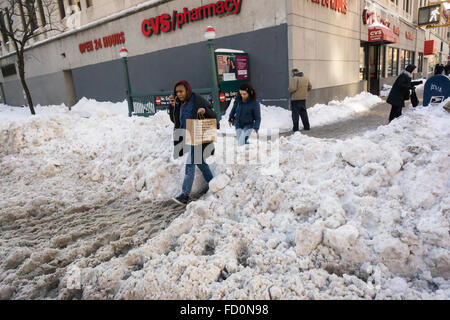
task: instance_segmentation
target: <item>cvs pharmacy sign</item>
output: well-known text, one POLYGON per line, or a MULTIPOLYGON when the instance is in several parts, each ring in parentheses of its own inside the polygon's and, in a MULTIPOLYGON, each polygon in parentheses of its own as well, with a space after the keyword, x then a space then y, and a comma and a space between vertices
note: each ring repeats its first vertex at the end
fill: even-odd
POLYGON ((174 10, 172 14, 166 13, 158 16, 143 20, 141 24, 141 30, 144 36, 149 37, 160 34, 161 32, 165 33, 181 29, 186 24, 210 18, 216 16, 223 17, 221 16, 236 15, 240 13, 243 0, 226 0, 224 1, 218 1, 215 3, 207 4, 197 8, 192 9, 184 8, 181 12, 174 10))

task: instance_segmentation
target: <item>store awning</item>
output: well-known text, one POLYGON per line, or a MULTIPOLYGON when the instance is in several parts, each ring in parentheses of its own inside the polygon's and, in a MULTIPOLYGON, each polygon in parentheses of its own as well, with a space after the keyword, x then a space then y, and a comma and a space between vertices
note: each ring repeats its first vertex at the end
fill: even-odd
POLYGON ((381 44, 391 43, 395 43, 397 42, 397 38, 393 32, 394 31, 392 31, 386 27, 376 26, 368 28, 368 41, 371 42, 378 42, 381 44))
POLYGON ((432 55, 437 53, 438 52, 437 43, 436 41, 432 40, 426 40, 424 43, 424 55, 432 55))

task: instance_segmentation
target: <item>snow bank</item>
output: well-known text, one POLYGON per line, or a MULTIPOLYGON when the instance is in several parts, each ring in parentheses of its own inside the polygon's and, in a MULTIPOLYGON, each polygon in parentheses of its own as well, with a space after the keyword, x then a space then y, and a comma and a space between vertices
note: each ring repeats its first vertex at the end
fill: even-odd
POLYGON ((261 176, 259 166, 241 165, 218 166, 215 171, 218 187, 206 199, 189 204, 186 212, 160 234, 132 252, 144 261, 141 270, 133 271, 127 257, 114 259, 95 268, 82 268, 83 298, 148 299, 266 299, 270 297, 285 299, 450 299, 449 213, 450 207, 449 189, 450 145, 449 115, 441 108, 427 108, 419 107, 391 123, 361 137, 336 142, 324 141, 298 134, 279 140, 281 176, 261 176))
MULTIPOLYGON (((363 92, 353 97, 347 97, 342 101, 332 101, 327 104, 317 104, 308 109, 308 113, 309 121, 312 127, 320 126, 356 116, 358 114, 369 110, 382 101, 380 98, 367 92, 363 92)), ((291 111, 277 106, 266 106, 261 103, 261 129, 271 130, 272 129, 280 129, 280 133, 292 130, 292 122, 291 111)), ((234 98, 220 122, 221 131, 229 135, 234 135, 235 129, 229 127, 228 122, 229 116, 234 103, 234 98)))
MULTIPOLYGON (((103 252, 105 262, 92 267, 88 262, 88 255, 102 244, 78 239, 71 229, 61 228, 61 234, 40 247, 38 253, 27 249, 27 240, 16 239, 14 250, 7 247, 11 240, 2 240, 0 255, 3 261, 0 271, 0 296, 12 297, 14 279, 61 260, 64 246, 71 241, 93 249, 72 252, 72 262, 54 282, 60 299, 69 297, 75 276, 80 280, 79 298, 88 299, 336 299, 450 299, 449 213, 450 207, 449 189, 450 145, 449 114, 441 108, 416 107, 391 123, 365 135, 342 141, 322 140, 299 134, 270 143, 272 148, 279 148, 279 170, 270 174, 262 165, 246 163, 225 164, 217 162, 213 167, 215 179, 206 198, 192 203, 172 224, 142 245, 136 246, 123 257, 103 252)), ((9 115, 0 105, 0 225, 29 217, 48 219, 49 213, 76 216, 82 207, 102 206, 114 199, 130 195, 145 201, 168 198, 178 193, 182 181, 184 159, 172 160, 172 125, 166 113, 161 112, 150 118, 126 118, 126 105, 101 104, 83 99, 69 114, 63 106, 55 106, 55 112, 25 118, 9 115), (112 113, 116 106, 121 112, 112 113)), ((348 117, 368 107, 378 100, 363 93, 358 98, 329 103, 330 113, 339 118, 346 112, 348 117)), ((110 237, 117 249, 132 245, 127 235, 111 231, 110 237)), ((311 111, 319 122, 334 121, 323 105, 311 111)), ((34 296, 29 284, 20 297, 34 296)), ((216 158, 225 153, 219 140, 216 158)), ((246 148, 238 149, 238 157, 245 159, 246 148)))

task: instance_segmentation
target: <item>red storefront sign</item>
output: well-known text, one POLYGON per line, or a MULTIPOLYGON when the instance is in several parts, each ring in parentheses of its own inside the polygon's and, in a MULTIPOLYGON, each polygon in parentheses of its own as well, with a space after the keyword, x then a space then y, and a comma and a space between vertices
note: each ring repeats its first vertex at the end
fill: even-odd
POLYGON ((400 28, 396 26, 393 26, 393 30, 394 34, 398 35, 399 37, 400 35, 400 28))
POLYGON ((327 7, 333 10, 346 14, 347 12, 347 0, 311 0, 312 2, 320 4, 325 7, 327 7))
POLYGON ((372 12, 367 9, 364 9, 362 14, 363 22, 364 25, 371 24, 372 24, 378 21, 382 24, 389 28, 390 27, 390 23, 388 20, 381 18, 379 17, 381 16, 377 16, 375 12, 372 12))
POLYGON ((410 40, 414 40, 414 36, 413 34, 408 32, 407 30, 405 33, 405 37, 410 40))
POLYGON ((424 42, 424 55, 431 55, 437 53, 437 49, 436 45, 437 45, 435 41, 433 40, 428 40, 424 42))
POLYGON ((91 52, 95 50, 99 50, 105 48, 112 47, 121 44, 125 43, 125 36, 124 32, 120 32, 122 33, 118 33, 101 38, 89 41, 79 44, 79 49, 82 54, 86 52, 91 52))
POLYGON ((215 3, 208 4, 191 10, 185 7, 181 13, 175 10, 171 14, 166 14, 143 20, 141 26, 141 30, 144 36, 149 37, 154 34, 157 35, 163 32, 165 33, 174 31, 178 28, 181 29, 185 23, 186 24, 216 16, 223 16, 236 14, 236 15, 240 13, 243 0, 227 0, 223 1, 218 1, 215 3))
POLYGON ((397 39, 394 34, 391 30, 383 27, 372 27, 368 29, 368 41, 370 42, 381 41, 391 43, 396 43, 397 39))

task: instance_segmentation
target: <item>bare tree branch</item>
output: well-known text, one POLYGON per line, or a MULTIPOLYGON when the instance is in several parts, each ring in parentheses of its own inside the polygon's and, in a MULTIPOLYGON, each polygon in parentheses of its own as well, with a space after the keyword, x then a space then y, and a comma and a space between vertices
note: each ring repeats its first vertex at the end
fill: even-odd
POLYGON ((43 34, 53 31, 64 31, 64 28, 57 17, 58 5, 56 0, 4 0, 0 5, 0 9, 6 22, 0 24, 0 30, 6 41, 10 40, 14 47, 17 59, 17 64, 19 76, 32 114, 35 114, 32 100, 30 92, 26 83, 25 74, 25 50, 31 39, 34 39, 43 34), (38 12, 41 18, 39 22, 38 16, 38 12))

